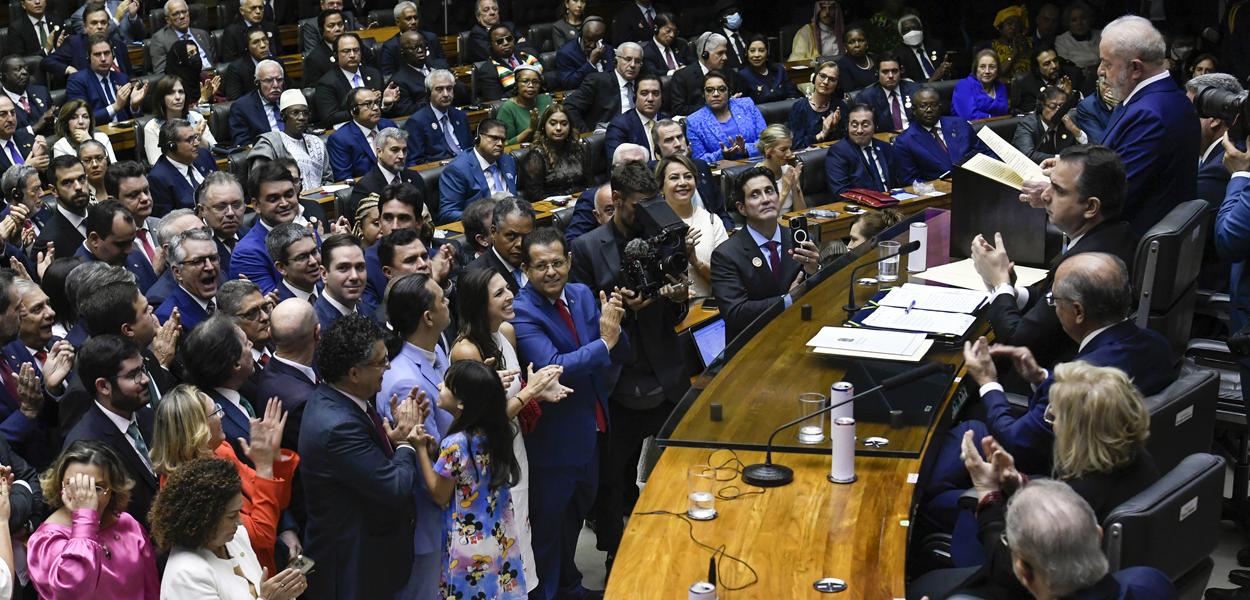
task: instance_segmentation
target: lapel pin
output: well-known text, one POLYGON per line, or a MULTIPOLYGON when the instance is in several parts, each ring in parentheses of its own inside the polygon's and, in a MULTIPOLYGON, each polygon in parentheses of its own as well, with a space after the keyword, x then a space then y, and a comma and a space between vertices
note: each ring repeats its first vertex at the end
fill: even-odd
POLYGON ((763 266, 763 262, 761 258, 759 257, 755 257, 752 259, 752 263, 755 268, 760 268, 763 266))
POLYGON ((431 125, 432 129, 436 131, 439 129, 437 122, 432 122, 431 125))

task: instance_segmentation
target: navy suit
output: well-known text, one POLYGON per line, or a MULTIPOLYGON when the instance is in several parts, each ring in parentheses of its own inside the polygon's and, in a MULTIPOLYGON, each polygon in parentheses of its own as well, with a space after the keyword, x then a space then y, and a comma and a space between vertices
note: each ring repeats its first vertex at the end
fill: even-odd
MULTIPOLYGON (((352 120, 336 129, 329 137, 326 144, 328 157, 335 181, 342 181, 351 178, 358 178, 366 174, 377 161, 376 153, 359 126, 352 120)), ((376 128, 378 132, 389 127, 398 127, 393 121, 384 118, 379 121, 376 128)))
POLYGON ((360 301, 362 305, 361 312, 372 315, 381 305, 384 299, 386 286, 388 285, 388 278, 382 268, 378 254, 379 243, 375 242, 374 244, 365 249, 365 253, 367 276, 366 286, 360 301))
MULTIPOLYGON (((195 209, 195 191, 187 177, 184 169, 173 164, 166 155, 162 155, 147 174, 153 199, 153 216, 163 216, 174 209, 182 208, 195 209)), ((207 149, 200 148, 196 158, 191 166, 196 172, 196 180, 201 183, 208 175, 217 170, 216 163, 207 149)))
POLYGON ((1122 215, 1140 236, 1162 218, 1177 204, 1194 198, 1199 154, 1200 130, 1195 108, 1171 77, 1165 77, 1138 90, 1129 101, 1114 110, 1101 143, 1116 152, 1124 163, 1127 177, 1127 187, 1122 215))
MULTIPOLYGON (((6 386, 0 385, 0 433, 13 449, 37 467, 42 468, 50 464, 57 454, 56 442, 52 434, 56 403, 52 398, 45 393, 45 404, 40 413, 33 419, 20 412, 20 400, 10 394, 6 386)), ((6 356, 0 367, 15 373, 20 372, 20 364, 6 356)), ((22 358, 24 362, 32 359, 22 358)))
MULTIPOLYGON (((34 135, 24 128, 17 128, 14 133, 12 140, 19 154, 23 157, 23 162, 29 156, 33 148, 34 140, 34 135)), ((8 151, 7 147, 0 147, 0 172, 6 170, 13 165, 13 161, 8 151)))
MULTIPOLYGON (((70 76, 66 84, 66 99, 80 99, 85 100, 92 111, 95 123, 100 124, 108 123, 114 120, 126 120, 133 116, 129 105, 125 106, 111 117, 108 113, 107 107, 113 103, 106 97, 100 81, 100 76, 89 69, 82 69, 70 76)), ((117 90, 129 81, 128 77, 123 73, 109 72, 108 77, 113 85, 112 93, 116 99, 117 90)))
MULTIPOLYGON (((893 120, 891 104, 885 90, 878 84, 874 84, 860 91, 857 98, 858 102, 871 106, 874 112, 875 128, 876 132, 888 132, 895 131, 893 120)), ((919 89, 919 85, 910 81, 902 81, 895 91, 901 95, 898 99, 901 108, 905 114, 909 126, 914 119, 911 101, 912 95, 919 89)), ((844 119, 849 118, 848 114, 843 114, 844 119)))
POLYGON ((236 244, 233 252, 229 269, 229 279, 237 279, 240 275, 244 275, 259 287, 263 294, 267 294, 275 288, 282 275, 277 271, 265 245, 265 239, 270 229, 258 220, 236 244))
MULTIPOLYGON (((476 151, 469 151, 463 153, 444 168, 439 180, 439 205, 437 223, 444 224, 460 220, 462 212, 469 204, 477 199, 490 196, 490 189, 484 171, 481 169, 476 151)), ((511 194, 516 194, 517 174, 515 159, 506 152, 495 163, 500 171, 507 190, 511 194)))
POLYGON ((167 268, 158 278, 144 293, 144 294, 150 305, 159 307, 173 292, 174 288, 179 287, 173 276, 171 268, 167 268))
MULTIPOLYGON (((337 308, 330 304, 325 293, 320 293, 314 306, 314 311, 321 326, 323 332, 328 331, 336 321, 344 316, 337 308)), ((359 314, 364 314, 368 316, 370 313, 363 312, 359 303, 353 311, 359 314)))
MULTIPOLYGON (((1219 258, 1233 264, 1230 273, 1230 330, 1235 333, 1250 324, 1250 270, 1247 262, 1250 258, 1250 177, 1241 176, 1230 179, 1225 197, 1217 214, 1215 225, 1215 246, 1219 258)), ((1250 373, 1250 359, 1240 360, 1242 373, 1250 373)), ((1250 393, 1250 388, 1243 387, 1243 397, 1250 393)))
POLYGON ((355 401, 326 384, 320 384, 306 403, 298 447, 300 469, 307 509, 304 552, 319 565, 310 575, 308 598, 312 600, 367 600, 392 597, 405 584, 412 566, 413 499, 418 473, 415 451, 406 445, 389 454, 389 441, 382 438, 367 415, 355 401))
MULTIPOLYGON (((641 115, 635 110, 631 110, 614 117, 610 121, 605 136, 605 152, 607 160, 610 163, 617 147, 624 143, 631 143, 639 145, 646 149, 651 147, 647 131, 643 125, 641 115)), ((668 119, 668 115, 660 112, 653 118, 657 121, 668 119)), ((649 155, 650 159, 658 158, 649 155)))
POLYGON ((1222 143, 1217 141, 1214 147, 1205 159, 1200 162, 1197 173, 1196 198, 1206 200, 1214 210, 1218 207, 1225 197, 1231 173, 1223 166, 1223 160, 1225 153, 1222 143))
MULTIPOLYGON (((64 442, 65 449, 78 440, 93 440, 102 442, 117 453, 127 474, 134 482, 134 486, 130 491, 130 502, 126 511, 146 529, 148 525, 148 512, 159 487, 157 478, 133 447, 128 437, 106 416, 101 408, 93 402, 81 419, 68 433, 64 442)), ((154 414, 152 408, 144 406, 135 413, 138 428, 148 447, 152 447, 154 414)))
POLYGON ((596 425, 596 404, 607 415, 609 398, 620 370, 613 358, 628 355, 628 343, 624 334, 611 352, 599 338, 599 305, 594 293, 585 285, 570 282, 564 289, 564 298, 577 332, 575 339, 553 304, 530 286, 522 288, 514 303, 516 315, 513 321, 521 364, 533 363, 535 369, 552 364, 563 365, 562 383, 575 391, 559 403, 546 405, 533 431, 525 435, 527 454, 530 458, 532 543, 539 577, 539 585, 531 597, 549 599, 580 585, 580 577, 573 559, 579 532, 594 500, 598 477, 598 435, 596 425))
POLYGON ((164 323, 169 319, 173 309, 178 308, 180 316, 180 322, 184 332, 188 332, 201 322, 207 319, 209 315, 199 302, 180 286, 176 286, 171 293, 160 306, 155 309, 155 314, 160 322, 164 323))
POLYGON ((17 119, 17 125, 19 129, 25 128, 34 124, 52 105, 50 94, 47 88, 37 84, 29 83, 25 91, 31 109, 28 113, 20 104, 15 104, 17 119))
POLYGON ((615 52, 611 46, 606 46, 598 65, 593 65, 589 62, 587 54, 583 51, 580 38, 573 38, 560 47, 556 52, 555 61, 555 67, 549 82, 557 90, 569 90, 578 88, 585 77, 593 72, 610 72, 616 67, 615 52))
POLYGON ((942 138, 946 145, 945 151, 927 128, 914 121, 894 142, 894 146, 899 182, 906 186, 915 180, 926 181, 937 179, 952 170, 954 165, 961 164, 978 152, 989 154, 989 150, 977 139, 970 125, 959 117, 941 117, 939 122, 942 138))
MULTIPOLYGON (((136 284, 139 288, 141 293, 144 293, 157 281, 158 277, 153 270, 151 265, 147 260, 140 249, 135 249, 126 256, 124 267, 136 277, 136 284)), ((84 246, 79 246, 74 255, 80 258, 84 263, 93 262, 99 260, 84 246)))
MULTIPOLYGON (((281 279, 277 280, 275 289, 278 291, 280 301, 290 298, 298 297, 296 295, 284 280, 281 279)), ((316 293, 319 297, 321 293, 322 287, 320 283, 315 286, 316 293)), ((369 279, 372 279, 371 274, 369 279)))
POLYGON ((574 207, 574 211, 569 223, 564 230, 566 245, 570 247, 574 240, 599 226, 594 216, 594 197, 598 188, 592 187, 582 192, 574 207))
MULTIPOLYGON (((395 113, 402 116, 410 116, 428 102, 428 91, 425 84, 426 74, 412 67, 406 63, 400 62, 393 73, 386 73, 387 77, 399 87, 401 94, 395 109, 395 113)), ((435 69, 450 69, 445 60, 439 59, 427 59, 426 65, 431 71, 435 69)))
POLYGON ((770 258, 764 254, 749 231, 740 231, 713 250, 710 278, 713 295, 717 300, 726 325, 725 339, 728 344, 751 324, 754 320, 778 303, 783 302, 791 284, 798 276, 800 266, 788 252, 794 244, 788 228, 779 226, 781 246, 779 252, 781 275, 776 278, 768 265, 770 258))
MULTIPOLYGON (((62 45, 40 61, 40 68, 46 73, 65 73, 67 67, 73 66, 78 72, 90 71, 90 61, 85 34, 77 33, 68 37, 62 45)), ((124 75, 133 75, 134 71, 130 62, 127 46, 115 37, 110 38, 114 59, 124 75)))
MULTIPOLYGON (((435 115, 431 106, 425 105, 403 124, 403 128, 408 134, 409 139, 408 154, 409 160, 414 164, 423 164, 454 157, 455 155, 449 147, 441 124, 437 124, 435 115)), ((470 149, 474 146, 469 129, 467 114, 457 108, 449 107, 447 115, 453 127, 453 133, 461 149, 470 149)))
MULTIPOLYGON (((393 76, 405 62, 400 45, 402 33, 396 35, 382 44, 379 59, 381 72, 388 77, 393 76)), ((427 63, 434 59, 446 64, 440 41, 435 33, 428 31, 418 31, 426 40, 427 48, 427 63)), ((442 66, 437 68, 447 68, 442 66)))
POLYGON ((53 243, 55 247, 55 258, 72 257, 85 239, 85 236, 80 229, 76 227, 58 210, 54 210, 50 218, 36 239, 31 252, 36 255, 44 251, 49 243, 53 243))
POLYGON ((279 360, 272 356, 267 365, 260 374, 255 398, 264 399, 278 397, 289 416, 282 440, 282 447, 297 451, 301 427, 301 421, 308 401, 313 395, 316 389, 317 381, 309 379, 304 372, 279 360))
POLYGON ((868 160, 863 149, 847 139, 834 144, 829 149, 825 159, 826 174, 830 191, 836 196, 852 188, 863 188, 878 191, 887 191, 899 183, 899 170, 896 164, 894 147, 890 144, 873 138, 870 142, 875 152, 876 160, 885 177, 883 182, 877 169, 869 166, 868 160))
POLYGON ((272 130, 267 116, 263 98, 257 90, 242 96, 231 104, 229 122, 233 146, 243 146, 253 144, 263 134, 272 130))
POLYGON ((221 408, 223 412, 221 422, 223 433, 240 460, 250 465, 251 463, 238 440, 242 438, 250 443, 250 418, 248 414, 235 405, 213 388, 205 388, 201 390, 210 397, 217 406, 221 408))

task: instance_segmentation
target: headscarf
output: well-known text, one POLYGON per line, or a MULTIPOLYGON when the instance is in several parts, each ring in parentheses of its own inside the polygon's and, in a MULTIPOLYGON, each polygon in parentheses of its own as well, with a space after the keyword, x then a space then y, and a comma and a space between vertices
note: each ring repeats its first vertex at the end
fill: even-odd
POLYGON ((1016 6, 1010 6, 1001 10, 997 13, 993 23, 995 29, 999 28, 1003 22, 1013 17, 1019 18, 1023 29, 1027 30, 1029 25, 1027 9, 1023 4, 1016 6))
MULTIPOLYGON (((843 39, 844 39, 844 16, 839 2, 834 1, 834 17, 833 30, 837 41, 839 53, 843 53, 845 51, 843 39)), ((814 3, 813 14, 811 25, 812 29, 813 45, 817 52, 823 52, 823 48, 821 40, 821 25, 819 19, 820 6, 821 2, 827 0, 818 0, 814 3)))

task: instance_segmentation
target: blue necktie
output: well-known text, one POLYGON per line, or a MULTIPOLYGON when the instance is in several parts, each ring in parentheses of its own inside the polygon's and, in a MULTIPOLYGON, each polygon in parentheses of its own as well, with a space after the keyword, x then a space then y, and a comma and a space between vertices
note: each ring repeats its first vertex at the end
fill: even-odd
POLYGON ((270 108, 274 116, 275 125, 278 131, 284 131, 285 128, 284 123, 277 105, 274 103, 269 103, 270 108))
POLYGON ((7 143, 7 148, 13 164, 18 165, 24 164, 24 161, 14 142, 11 140, 7 143))
POLYGON ((441 119, 441 125, 449 150, 453 156, 457 156, 461 153, 461 149, 457 140, 450 122, 448 114, 444 114, 441 119))
POLYGON ((920 57, 922 69, 924 71, 924 75, 926 79, 932 75, 935 69, 932 63, 922 48, 917 51, 920 57))
POLYGON ((112 90, 111 82, 108 80, 107 76, 100 76, 100 83, 106 98, 109 104, 113 104, 116 100, 112 90))

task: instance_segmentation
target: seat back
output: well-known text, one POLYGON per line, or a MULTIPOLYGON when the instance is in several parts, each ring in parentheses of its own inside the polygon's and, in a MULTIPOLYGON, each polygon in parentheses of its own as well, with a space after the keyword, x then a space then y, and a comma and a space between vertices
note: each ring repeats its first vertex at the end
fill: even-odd
POLYGON ((1145 404, 1150 416, 1150 434, 1146 445, 1161 473, 1171 471, 1186 457, 1192 454, 1209 451, 1214 430, 1219 388, 1219 374, 1213 370, 1199 368, 1191 363, 1182 367, 1182 376, 1159 393, 1145 398, 1145 404))
POLYGON ((458 33, 457 38, 457 64, 469 64, 470 61, 467 60, 468 43, 470 31, 463 31, 458 33))
POLYGON ((1137 294, 1137 324, 1141 327, 1150 327, 1166 335, 1178 357, 1182 353, 1188 341, 1196 293, 1196 283, 1201 266, 1210 215, 1207 201, 1198 199, 1178 204, 1161 220, 1148 230, 1139 242, 1132 267, 1134 289, 1137 294))
POLYGON ((393 9, 376 9, 368 12, 367 21, 370 22, 376 22, 379 27, 384 27, 395 26, 396 23, 393 9))
POLYGON ((153 166, 148 162, 145 149, 146 137, 144 129, 148 123, 155 118, 153 115, 144 115, 136 118, 135 129, 135 152, 138 162, 146 168, 153 166))
POLYGON ((251 164, 247 157, 249 152, 243 151, 239 151, 233 153, 228 156, 228 171, 240 182, 247 182, 251 164))
POLYGON ((1009 141, 1013 139, 1015 130, 1019 123, 1030 116, 1015 116, 1005 119, 983 120, 970 122, 975 132, 979 132, 981 128, 988 127, 1005 140, 1009 141))
POLYGON ((958 80, 952 79, 923 84, 937 91, 940 97, 941 114, 946 115, 952 114, 951 109, 951 102, 953 91, 958 80))
POLYGON ((606 155, 606 137, 604 132, 596 132, 586 137, 583 141, 588 147, 586 151, 589 159, 588 169, 594 182, 599 183, 608 180, 609 168, 608 158, 606 155))
POLYGON ((836 200, 829 188, 824 163, 828 150, 827 148, 811 148, 796 154, 803 162, 800 184, 807 206, 819 206, 836 200))
POLYGON ((1201 453, 1190 455, 1153 485, 1113 510, 1103 522, 1103 548, 1108 558, 1111 573, 1133 566, 1147 566, 1157 568, 1175 582, 1207 561, 1218 543, 1226 462, 1219 456, 1201 453))
POLYGON ((211 105, 211 111, 209 117, 209 128, 219 145, 226 146, 232 145, 233 133, 230 129, 229 118, 230 120, 230 111, 233 101, 226 101, 211 105))
POLYGON ((779 31, 780 54, 774 57, 780 62, 784 63, 787 62, 792 51, 793 40, 798 30, 805 26, 802 24, 788 24, 781 27, 779 31))
POLYGON ((223 43, 224 29, 214 29, 209 32, 213 54, 212 58, 213 64, 223 62, 222 52, 223 50, 223 43))
POLYGON ((427 200, 427 205, 431 209, 431 214, 438 215, 437 210, 439 206, 439 181, 445 166, 441 165, 417 172, 421 178, 427 200))
POLYGON ((557 50, 554 46, 554 42, 552 34, 552 24, 548 22, 546 23, 533 23, 528 29, 526 37, 531 47, 541 53, 553 52, 557 50))
POLYGON ((791 109, 796 99, 782 100, 764 103, 757 106, 766 124, 770 125, 779 123, 784 124, 787 122, 791 109))

